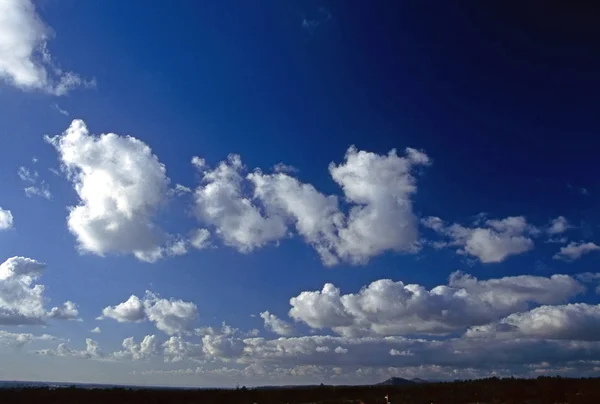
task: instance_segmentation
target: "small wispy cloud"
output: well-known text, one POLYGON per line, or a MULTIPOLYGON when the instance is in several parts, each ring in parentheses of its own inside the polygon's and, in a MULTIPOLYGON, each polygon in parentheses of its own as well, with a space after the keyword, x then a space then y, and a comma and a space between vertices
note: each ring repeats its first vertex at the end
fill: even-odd
POLYGON ((302 27, 310 33, 312 34, 317 28, 325 23, 330 20, 331 20, 332 16, 330 12, 326 8, 320 7, 317 12, 316 16, 312 18, 304 17, 302 21, 302 27))
POLYGON ((581 195, 585 196, 589 195, 589 191, 587 188, 578 186, 575 186, 571 184, 567 184, 567 188, 581 195))
POLYGON ((61 108, 58 104, 54 103, 53 105, 52 103, 52 108, 56 110, 59 113, 65 116, 69 116, 71 114, 66 110, 61 108))
MULTIPOLYGON (((25 195, 28 197, 39 196, 49 200, 52 199, 52 194, 47 183, 43 180, 38 182, 39 178, 39 174, 36 170, 32 170, 24 166, 18 168, 17 174, 21 180, 29 185, 24 188, 25 195)), ((32 158, 33 163, 37 163, 37 158, 32 158)))

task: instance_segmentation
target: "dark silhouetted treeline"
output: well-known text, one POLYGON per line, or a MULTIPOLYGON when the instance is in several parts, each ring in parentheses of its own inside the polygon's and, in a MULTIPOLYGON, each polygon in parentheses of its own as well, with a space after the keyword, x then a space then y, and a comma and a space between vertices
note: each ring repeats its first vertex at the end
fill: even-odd
POLYGON ((572 379, 556 377, 542 377, 535 379, 493 378, 469 381, 459 381, 443 383, 426 383, 400 387, 380 386, 328 386, 296 388, 249 389, 245 387, 231 390, 192 390, 130 389, 123 388, 101 389, 63 388, 58 389, 40 388, 0 389, 0 403, 59 403, 63 404, 78 403, 91 404, 95 403, 126 404, 141 403, 145 404, 160 403, 184 404, 189 403, 218 404, 253 404, 288 403, 292 404, 309 403, 327 404, 363 402, 365 404, 385 403, 385 394, 389 395, 390 404, 469 403, 528 403, 533 404, 544 403, 573 403, 600 404, 600 379, 572 379))

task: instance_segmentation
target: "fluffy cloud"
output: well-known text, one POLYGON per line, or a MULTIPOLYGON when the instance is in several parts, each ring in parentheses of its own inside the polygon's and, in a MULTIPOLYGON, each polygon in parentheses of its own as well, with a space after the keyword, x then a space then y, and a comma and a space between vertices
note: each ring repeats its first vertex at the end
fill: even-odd
POLYGON ((102 316, 98 319, 111 318, 119 322, 137 322, 145 320, 151 321, 160 330, 169 335, 184 333, 188 332, 192 321, 197 317, 197 308, 194 303, 181 300, 160 298, 157 294, 147 291, 143 300, 133 295, 126 301, 114 306, 109 306, 103 309, 102 316))
POLYGON ((295 332, 293 326, 287 322, 279 318, 275 315, 270 313, 268 310, 264 312, 260 313, 260 317, 264 320, 264 325, 266 329, 273 332, 278 335, 285 336, 292 336, 295 332))
POLYGON ((213 169, 208 168, 204 160, 196 157, 191 161, 203 174, 203 182, 195 191, 196 215, 203 222, 216 228, 216 233, 225 243, 245 253, 288 236, 290 224, 315 248, 326 265, 333 265, 341 261, 364 265, 371 258, 386 251, 411 252, 418 250, 418 222, 412 211, 411 197, 416 191, 415 179, 412 174, 415 167, 430 164, 428 156, 414 149, 406 148, 404 156, 400 157, 394 149, 384 156, 351 148, 347 151, 343 165, 330 164, 329 171, 334 181, 342 188, 346 200, 351 206, 347 214, 341 211, 337 197, 323 195, 311 185, 302 183, 291 175, 280 170, 273 174, 264 174, 258 169, 244 177, 245 168, 239 156, 233 155, 213 169), (243 191, 248 188, 254 189, 253 195, 248 195, 243 191))
POLYGON ((104 355, 99 346, 97 342, 87 337, 86 341, 86 345, 85 349, 81 350, 73 349, 69 347, 66 343, 59 344, 57 348, 53 349, 46 349, 34 351, 40 355, 50 356, 69 357, 76 357, 88 359, 96 359, 96 360, 104 358, 104 355))
POLYGON ((303 322, 315 329, 329 328, 344 336, 378 335, 383 336, 414 334, 441 334, 462 330, 472 325, 489 323, 515 312, 526 310, 530 304, 546 304, 563 303, 569 298, 585 291, 584 286, 575 279, 566 275, 555 275, 551 277, 525 276, 508 277, 481 281, 467 274, 456 272, 450 276, 448 285, 441 285, 429 290, 422 286, 384 279, 373 282, 356 294, 341 295, 340 290, 331 284, 326 284, 321 291, 303 292, 289 301, 292 307, 289 313, 294 320, 303 322))
POLYGON ((191 323, 197 316, 197 308, 195 304, 191 302, 184 302, 183 300, 169 299, 162 299, 157 295, 147 291, 144 303, 146 315, 150 321, 154 323, 157 328, 169 335, 183 333, 188 331, 191 323))
POLYGON ((100 333, 102 332, 100 328, 101 327, 96 326, 98 327, 96 327, 89 331, 92 333, 100 333))
POLYGON ((51 29, 45 25, 37 13, 34 4, 31 0, 3 0, 0 4, 0 36, 2 40, 0 44, 0 78, 18 88, 25 90, 38 90, 58 96, 64 95, 76 87, 93 87, 96 82, 83 79, 76 73, 69 71, 63 71, 52 58, 47 48, 47 42, 50 38, 52 33, 51 29))
POLYGON ((143 302, 136 295, 131 295, 128 300, 115 306, 109 306, 103 309, 102 316, 97 319, 110 318, 120 322, 137 322, 145 320, 146 316, 143 302))
POLYGON ((112 356, 118 359, 127 358, 134 360, 143 360, 160 354, 160 348, 155 335, 146 335, 140 344, 135 343, 135 341, 133 337, 126 338, 122 343, 123 351, 115 352, 112 356))
POLYGON ((199 170, 203 170, 203 185, 197 188, 195 194, 196 214, 199 219, 217 229, 217 233, 227 245, 237 248, 240 252, 249 252, 268 243, 281 239, 286 233, 286 226, 283 219, 278 216, 263 216, 260 210, 250 199, 243 196, 242 188, 243 178, 241 174, 243 167, 240 157, 236 155, 230 155, 227 161, 222 162, 213 170, 207 169, 203 160, 195 157, 192 162, 199 170))
POLYGON ((166 176, 166 169, 145 143, 131 136, 122 136, 112 133, 95 136, 90 134, 84 122, 80 120, 74 120, 66 131, 61 135, 45 139, 55 147, 59 154, 63 169, 72 183, 79 198, 79 205, 70 208, 68 219, 69 230, 75 235, 81 250, 99 255, 110 253, 132 253, 138 258, 145 261, 154 261, 161 258, 166 252, 161 245, 166 236, 153 221, 153 215, 166 199, 169 180, 166 176))
POLYGON ((192 234, 190 240, 190 244, 195 248, 200 249, 204 249, 210 245, 210 232, 206 229, 196 229, 192 234))
POLYGON ((483 326, 470 328, 466 335, 472 337, 509 337, 514 338, 533 337, 543 339, 552 339, 600 341, 600 305, 593 305, 582 303, 555 306, 545 305, 526 312, 512 314, 496 323, 483 326))
POLYGON ((22 257, 13 257, 0 264, 0 325, 29 324, 43 323, 46 316, 46 312, 44 308, 44 286, 39 284, 34 284, 34 281, 38 279, 42 275, 45 265, 33 259, 22 257))
POLYGON ((555 254, 553 258, 559 260, 572 261, 580 258, 584 255, 594 251, 600 250, 600 246, 599 246, 592 242, 585 243, 581 242, 570 242, 567 246, 561 247, 560 251, 556 254, 555 254))
POLYGON ((510 256, 521 254, 533 249, 534 243, 531 237, 539 234, 539 230, 528 223, 522 215, 498 220, 479 220, 475 223, 475 227, 465 227, 458 224, 447 225, 438 217, 429 217, 422 220, 423 225, 433 230, 439 234, 451 240, 447 242, 435 242, 434 247, 458 247, 457 253, 474 257, 483 263, 500 263, 510 256))
POLYGON ((1 330, 0 331, 0 344, 15 347, 21 347, 34 341, 54 341, 58 339, 53 336, 47 334, 43 334, 39 336, 34 335, 29 333, 13 333, 1 330))
POLYGON ((78 319, 79 311, 78 313, 77 305, 70 301, 66 301, 62 306, 58 307, 53 307, 47 314, 48 318, 53 318, 67 320, 74 320, 78 319))
POLYGON ((0 207, 0 231, 9 229, 13 227, 13 220, 14 222, 13 216, 10 210, 7 210, 0 207))
POLYGON ((563 233, 572 227, 571 225, 565 217, 561 216, 560 216, 556 218, 552 220, 551 220, 547 230, 548 234, 553 235, 559 234, 563 233))

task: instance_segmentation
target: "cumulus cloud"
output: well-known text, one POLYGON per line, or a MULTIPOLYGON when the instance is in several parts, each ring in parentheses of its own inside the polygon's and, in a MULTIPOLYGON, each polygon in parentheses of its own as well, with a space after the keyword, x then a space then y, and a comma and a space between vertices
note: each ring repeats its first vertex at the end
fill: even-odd
POLYGON ((66 131, 61 135, 45 138, 59 153, 63 169, 72 183, 79 198, 79 205, 71 207, 67 220, 69 229, 76 237, 81 251, 102 255, 109 253, 132 253, 140 260, 153 262, 161 258, 168 252, 161 245, 167 239, 157 224, 153 222, 153 217, 166 198, 169 180, 166 176, 166 169, 146 144, 136 138, 109 133, 98 136, 91 135, 83 120, 74 120, 66 131))
POLYGON ((518 338, 531 337, 543 339, 552 339, 600 341, 600 305, 592 305, 584 303, 571 304, 554 306, 548 305, 541 306, 526 312, 512 314, 495 323, 479 327, 472 327, 465 334, 470 337, 505 337, 518 338))
POLYGON ((266 329, 278 335, 285 336, 292 336, 295 332, 293 326, 287 322, 279 318, 275 315, 270 313, 268 310, 264 312, 260 313, 260 317, 264 320, 264 325, 266 329))
POLYGON ((155 335, 146 335, 139 344, 136 343, 133 337, 126 338, 122 344, 123 350, 113 353, 112 356, 118 359, 127 358, 133 360, 143 360, 160 354, 160 348, 155 335))
POLYGON ((17 347, 19 348, 34 341, 54 341, 58 339, 52 335, 44 334, 38 336, 28 333, 12 333, 4 330, 0 330, 0 344, 13 347, 17 347))
POLYGON ((48 314, 44 308, 44 285, 34 283, 42 276, 46 265, 30 258, 20 257, 13 257, 0 264, 0 325, 40 324, 44 323, 46 318, 65 319, 74 314, 77 316, 76 304, 67 301, 62 307, 55 307, 48 314))
POLYGON ((500 263, 510 256, 524 253, 534 248, 534 243, 532 236, 539 234, 539 229, 529 224, 523 216, 513 216, 500 220, 492 219, 483 221, 479 220, 475 223, 475 227, 467 227, 457 224, 448 225, 441 219, 437 217, 429 217, 422 220, 422 224, 448 239, 448 241, 434 243, 434 247, 440 248, 447 247, 457 247, 457 253, 477 258, 481 263, 500 263))
POLYGON ((156 294, 147 291, 144 301, 144 307, 147 318, 154 323, 157 328, 169 335, 184 333, 188 331, 191 323, 197 316, 197 307, 194 303, 176 299, 167 299, 161 298, 156 294))
POLYGON ((347 151, 343 165, 330 164, 329 171, 333 179, 342 189, 350 208, 347 214, 342 211, 337 196, 322 194, 311 185, 302 183, 287 173, 281 172, 266 174, 258 169, 244 176, 245 168, 239 156, 232 155, 214 169, 210 169, 202 159, 195 157, 192 162, 203 174, 202 184, 195 191, 197 217, 209 226, 214 226, 217 234, 225 243, 245 253, 267 244, 277 242, 290 234, 289 227, 294 226, 298 234, 316 249, 326 265, 333 265, 341 261, 364 265, 371 258, 386 251, 413 252, 418 250, 418 222, 412 210, 411 196, 416 192, 415 179, 411 172, 417 167, 430 164, 430 158, 418 150, 407 148, 404 156, 400 157, 394 149, 384 156, 350 147, 347 151), (253 194, 244 191, 249 188, 254 190, 253 194))
MULTIPOLYGON (((468 371, 484 376, 509 368, 508 374, 513 374, 541 363, 552 366, 586 362, 600 353, 600 343, 596 341, 580 341, 550 340, 530 338, 480 338, 464 337, 436 340, 395 337, 363 337, 355 338, 318 335, 298 337, 279 337, 275 339, 253 338, 238 338, 220 335, 205 339, 200 343, 193 343, 185 340, 180 336, 173 336, 152 350, 152 354, 140 358, 163 354, 165 362, 198 362, 203 363, 224 362, 236 367, 232 368, 218 367, 212 370, 237 377, 260 376, 261 380, 276 375, 289 375, 298 376, 316 372, 324 377, 326 371, 339 375, 357 376, 357 380, 364 380, 365 375, 380 375, 383 370, 409 371, 417 369, 440 369, 439 376, 454 378, 458 371, 468 371)), ((133 354, 113 354, 122 359, 135 359, 133 354)), ((196 371, 187 371, 186 374, 208 373, 212 371, 204 368, 196 371)))
POLYGON ((34 3, 30 0, 5 0, 0 3, 0 36, 2 40, 0 44, 0 79, 23 90, 37 90, 59 96, 65 95, 76 87, 95 87, 95 80, 85 80, 79 75, 71 71, 64 71, 52 58, 47 46, 48 42, 52 35, 52 31, 41 19, 36 11, 34 3))
POLYGON ((102 314, 98 319, 110 318, 120 322, 138 322, 146 319, 143 302, 136 295, 131 295, 128 300, 115 306, 109 306, 103 309, 102 314))
POLYGON ((53 349, 44 349, 35 351, 36 354, 47 356, 72 357, 76 357, 88 359, 94 359, 98 360, 104 358, 104 354, 100 348, 98 343, 90 338, 85 339, 86 345, 85 349, 79 350, 70 348, 67 343, 63 343, 59 344, 57 348, 53 349))
POLYGON ((181 300, 160 298, 157 294, 147 291, 143 300, 138 297, 133 295, 126 301, 114 306, 109 306, 103 309, 102 315, 98 319, 110 318, 120 322, 138 322, 146 320, 152 321, 158 329, 170 335, 189 332, 190 324, 197 316, 197 308, 194 303, 181 300))
POLYGON ((289 314, 294 320, 302 322, 315 329, 330 329, 339 334, 347 336, 377 335, 382 336, 418 334, 443 334, 463 330, 472 325, 489 323, 515 312, 528 309, 530 304, 546 304, 563 303, 569 298, 585 291, 585 287, 573 277, 565 275, 554 275, 548 278, 529 275, 482 280, 460 272, 456 272, 451 275, 447 285, 441 285, 429 290, 420 285, 397 282, 387 279, 378 280, 363 288, 359 293, 343 295, 333 284, 326 284, 321 291, 305 291, 290 300, 291 308, 289 314))
POLYGON ((102 332, 100 327, 96 326, 98 327, 96 327, 89 331, 92 333, 100 333, 102 332))
POLYGON ((7 210, 0 207, 0 231, 9 229, 13 227, 14 218, 10 210, 7 210))
POLYGON ((585 255, 594 251, 600 250, 600 246, 599 246, 592 242, 582 243, 584 242, 570 242, 567 246, 561 247, 560 251, 552 257, 557 260, 573 261, 578 259, 585 255))
POLYGON ((243 196, 242 186, 243 180, 241 173, 244 168, 239 155, 230 155, 227 161, 222 162, 213 170, 207 169, 203 160, 195 157, 192 162, 199 170, 203 170, 203 184, 196 189, 195 196, 197 217, 204 222, 215 227, 218 235, 222 238, 227 245, 237 248, 240 252, 249 252, 268 243, 281 239, 286 233, 286 228, 283 218, 277 216, 269 217, 263 215, 260 209, 248 198, 243 196))
POLYGON ((194 248, 198 249, 202 249, 207 248, 210 244, 210 232, 206 229, 196 229, 192 234, 190 239, 190 243, 194 248))
POLYGON ((67 320, 77 320, 79 315, 78 309, 76 304, 70 301, 66 301, 62 306, 58 307, 53 307, 47 314, 48 318, 53 318, 67 320))

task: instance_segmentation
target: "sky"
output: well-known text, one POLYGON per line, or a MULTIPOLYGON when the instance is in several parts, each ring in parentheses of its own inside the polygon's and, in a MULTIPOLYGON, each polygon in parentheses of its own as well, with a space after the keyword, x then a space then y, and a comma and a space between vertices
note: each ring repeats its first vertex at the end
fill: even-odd
POLYGON ((600 196, 598 148, 598 25, 584 5, 555 6, 445 2, 282 1, 238 2, 76 0, 0 0, 0 363, 0 380, 62 381, 141 385, 217 387, 293 384, 368 384, 394 377, 448 380, 497 376, 600 376, 600 196))

